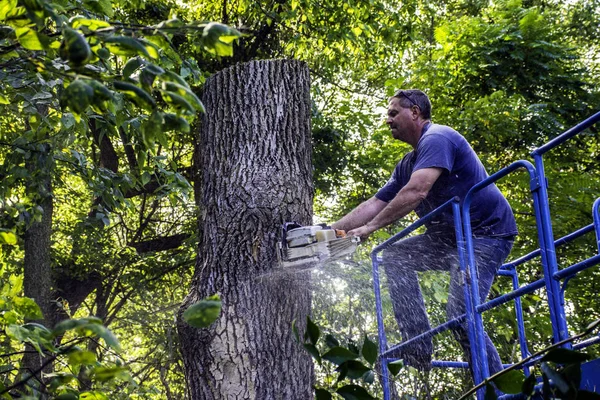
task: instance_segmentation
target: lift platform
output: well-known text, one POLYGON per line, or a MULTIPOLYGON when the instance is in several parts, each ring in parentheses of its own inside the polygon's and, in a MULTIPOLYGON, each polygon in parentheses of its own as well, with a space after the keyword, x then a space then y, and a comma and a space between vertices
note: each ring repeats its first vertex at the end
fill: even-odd
MULTIPOLYGON (((384 400, 390 400, 390 382, 387 365, 398 359, 393 355, 401 353, 403 348, 420 339, 432 337, 455 327, 466 319, 473 360, 479 361, 471 363, 476 386, 490 376, 487 357, 485 350, 482 313, 514 300, 521 359, 529 357, 523 313, 521 305, 521 296, 532 293, 537 290, 545 290, 552 330, 552 343, 558 343, 570 337, 565 310, 564 291, 567 287, 567 281, 582 271, 600 265, 600 196, 592 205, 592 223, 558 239, 554 239, 548 196, 548 182, 545 174, 543 156, 547 153, 600 121, 600 111, 532 152, 533 163, 527 160, 519 160, 472 187, 463 200, 454 198, 406 228, 375 248, 371 254, 377 318, 384 400), (379 266, 381 261, 381 252, 425 224, 430 220, 448 209, 453 211, 457 243, 457 250, 464 287, 467 312, 411 339, 392 346, 388 346, 383 320, 379 266), (514 172, 523 169, 527 171, 538 236, 538 249, 501 266, 497 274, 511 278, 513 290, 485 303, 480 303, 471 228, 470 213, 471 201, 475 193, 514 172), (555 249, 579 237, 595 231, 598 252, 575 264, 559 268, 555 249), (542 279, 520 286, 517 271, 519 265, 539 257, 542 271, 542 279)), ((582 365, 581 389, 600 394, 600 358, 582 365)), ((579 350, 600 342, 600 335, 584 341, 564 343, 564 347, 579 350)), ((470 363, 459 361, 433 361, 431 366, 443 368, 468 368, 470 363)), ((500 395, 499 400, 525 399, 524 395, 500 395)), ((476 395, 478 400, 484 400, 485 392, 482 388, 476 395)), ((530 375, 527 363, 524 369, 525 375, 530 375)), ((512 364, 503 364, 508 368, 512 364)))

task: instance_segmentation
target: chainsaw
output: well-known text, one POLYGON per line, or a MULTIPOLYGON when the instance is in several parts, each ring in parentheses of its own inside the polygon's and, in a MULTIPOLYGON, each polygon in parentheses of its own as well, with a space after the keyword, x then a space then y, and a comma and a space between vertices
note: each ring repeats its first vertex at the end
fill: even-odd
POLYGON ((311 265, 340 259, 352 254, 360 241, 360 237, 348 236, 343 230, 336 230, 324 225, 302 226, 294 222, 287 222, 282 225, 281 234, 281 239, 277 245, 277 254, 280 267, 312 266, 311 265))

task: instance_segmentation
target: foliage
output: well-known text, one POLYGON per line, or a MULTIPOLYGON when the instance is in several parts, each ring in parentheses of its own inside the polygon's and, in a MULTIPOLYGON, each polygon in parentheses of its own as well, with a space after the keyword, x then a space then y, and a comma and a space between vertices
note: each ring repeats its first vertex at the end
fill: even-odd
POLYGON ((95 395, 99 398, 107 398, 102 392, 111 385, 134 385, 134 381, 118 355, 103 360, 98 358, 96 354, 85 349, 85 344, 90 341, 97 342, 102 339, 108 349, 118 352, 121 346, 113 333, 105 327, 100 319, 92 317, 64 320, 52 329, 26 320, 41 318, 41 310, 32 299, 22 296, 23 278, 13 274, 7 275, 6 271, 2 268, 0 275, 8 278, 0 290, 0 329, 5 337, 2 342, 2 364, 0 368, 0 395, 5 399, 20 398, 38 398, 42 393, 58 399, 84 398, 95 395), (20 357, 27 352, 33 352, 46 356, 45 364, 37 371, 20 371, 18 366, 20 357), (40 383, 35 376, 51 362, 61 366, 56 372, 43 375, 47 383, 40 383), (85 389, 81 384, 82 379, 90 380, 89 386, 85 389))
POLYGON ((584 332, 550 346, 503 370, 494 375, 462 396, 460 400, 465 399, 477 389, 485 387, 485 399, 497 399, 495 388, 492 383, 500 390, 508 394, 522 394, 526 396, 532 396, 539 391, 545 398, 562 399, 600 399, 600 394, 580 390, 581 376, 581 364, 591 359, 590 355, 560 347, 560 346, 590 334, 599 326, 600 319, 591 323, 584 332), (530 370, 530 375, 526 377, 523 372, 516 370, 531 360, 536 360, 535 366, 539 366, 541 373, 540 379, 530 370), (535 388, 541 380, 541 388, 535 388))
MULTIPOLYGON (((366 336, 360 349, 355 342, 349 341, 344 347, 333 335, 328 334, 321 340, 322 335, 321 330, 308 316, 302 342, 295 321, 292 325, 292 330, 295 338, 326 372, 326 376, 324 380, 329 385, 322 387, 315 387, 315 395, 317 399, 331 399, 333 392, 346 400, 357 399, 375 399, 363 385, 370 386, 375 380, 377 356, 378 352, 377 345, 366 336), (335 367, 334 371, 330 371, 332 363, 335 367), (337 372, 337 379, 332 375, 337 372)), ((390 363, 389 368, 394 375, 398 374, 401 363, 390 363)))
MULTIPOLYGON (((433 102, 434 121, 448 124, 465 134, 491 172, 518 158, 527 158, 530 150, 592 113, 598 102, 599 64, 598 1, 405 1, 346 2, 302 0, 257 2, 241 0, 235 2, 148 0, 79 1, 1 0, 0 11, 0 244, 10 244, 0 256, 7 276, 23 277, 25 236, 32 224, 41 222, 44 200, 54 200, 51 258, 59 319, 99 315, 122 340, 123 360, 146 397, 183 398, 183 372, 172 316, 188 285, 198 233, 196 219, 200 212, 188 181, 201 167, 192 163, 199 88, 207 75, 236 63, 260 58, 293 57, 307 61, 311 69, 315 155, 316 218, 331 222, 376 192, 408 147, 392 141, 382 119, 387 96, 400 86, 426 89, 433 102)), ((334 336, 360 341, 366 335, 376 335, 367 247, 353 266, 331 266, 315 274, 314 316, 320 325, 334 336)), ((590 204, 597 196, 597 130, 590 130, 546 158, 555 235, 561 236, 591 222, 590 204)), ((526 177, 521 174, 499 183, 517 214, 520 231, 512 259, 538 247, 526 177)), ((577 331, 598 314, 597 271, 588 271, 570 281, 566 292, 570 326, 577 331)), ((485 315, 488 331, 504 360, 519 361, 513 311, 504 307, 485 315)), ((523 297, 528 337, 532 349, 546 348, 552 336, 543 292, 523 297)), ((416 397, 456 398, 448 391, 469 386, 461 371, 443 376, 432 370, 426 392, 422 381, 396 380, 416 397)), ((445 278, 428 274, 421 279, 431 321, 444 319, 445 278)), ((596 247, 589 235, 557 251, 561 265, 571 265, 596 247)), ((460 354, 451 338, 439 338, 436 347, 440 357, 455 358, 460 354)), ((522 285, 539 278, 539 265, 531 261, 518 270, 522 285)), ((492 296, 508 291, 510 284, 498 278, 492 296)), ((406 222, 402 222, 373 236, 379 242, 406 222)), ((398 339, 394 319, 385 320, 393 339, 398 339)), ((99 347, 98 359, 111 356, 99 347)), ((390 315, 390 305, 384 297, 384 310, 390 315)), ((119 390, 106 390, 113 398, 119 390)), ((3 354, 11 350, 2 342, 3 354)), ((323 387, 333 387, 333 377, 323 387)))
POLYGON ((183 320, 190 325, 197 328, 209 327, 219 316, 221 311, 221 302, 218 295, 214 295, 191 305, 183 314, 183 320))
MULTIPOLYGON (((48 325, 65 319, 71 314, 96 314, 107 324, 115 323, 115 330, 126 330, 128 326, 121 320, 143 312, 127 303, 133 299, 140 302, 172 273, 184 277, 193 263, 194 211, 190 209, 191 187, 188 180, 194 141, 191 126, 203 107, 195 92, 204 77, 195 60, 188 55, 203 52, 219 58, 229 56, 240 33, 224 24, 178 19, 176 4, 154 15, 152 3, 124 1, 65 1, 61 2, 4 0, 0 2, 0 22, 2 29, 0 40, 0 124, 0 222, 3 229, 0 241, 20 246, 1 255, 13 275, 22 277, 32 269, 23 259, 22 249, 32 225, 42 223, 42 215, 49 201, 55 203, 52 224, 52 253, 44 256, 53 263, 53 315, 44 315, 48 325), (184 36, 187 55, 182 55, 184 36), (177 250, 183 243, 189 243, 185 249, 177 250), (174 209, 176 203, 186 207, 174 209)), ((143 374, 146 397, 160 392, 153 386, 158 382, 169 391, 168 362, 159 362, 151 368, 137 362, 135 346, 128 343, 125 347, 129 353, 119 362, 131 364, 133 377, 143 374)), ((93 341, 85 346, 100 358, 112 358, 107 349, 93 341)), ((101 391, 110 396, 127 396, 116 388, 104 385, 101 391)), ((179 284, 177 298, 182 298, 184 285, 179 284)), ((29 252, 45 250, 30 248, 29 252)))

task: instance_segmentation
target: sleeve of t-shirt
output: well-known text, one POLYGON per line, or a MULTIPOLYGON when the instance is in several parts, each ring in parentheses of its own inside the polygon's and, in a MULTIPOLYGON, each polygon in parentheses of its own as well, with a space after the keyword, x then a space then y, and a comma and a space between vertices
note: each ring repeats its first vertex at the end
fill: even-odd
POLYGON ((418 147, 417 156, 412 172, 422 169, 436 167, 444 169, 451 173, 455 159, 455 145, 447 138, 438 134, 430 134, 423 138, 418 147))
POLYGON ((400 173, 401 163, 399 163, 394 170, 390 178, 384 186, 377 192, 375 196, 376 198, 385 202, 390 202, 396 195, 400 191, 404 184, 401 180, 400 173))

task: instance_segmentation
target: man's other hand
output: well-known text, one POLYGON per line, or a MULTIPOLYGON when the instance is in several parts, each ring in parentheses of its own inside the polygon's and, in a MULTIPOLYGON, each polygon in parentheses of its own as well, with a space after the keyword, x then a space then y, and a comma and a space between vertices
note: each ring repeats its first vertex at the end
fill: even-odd
POLYGON ((363 225, 363 226, 357 228, 349 231, 348 230, 347 235, 352 236, 360 237, 361 241, 362 241, 366 240, 375 229, 372 228, 367 225, 363 225))

